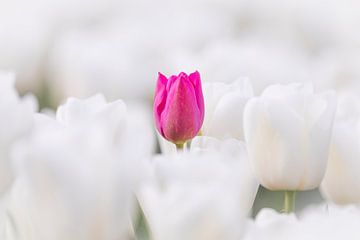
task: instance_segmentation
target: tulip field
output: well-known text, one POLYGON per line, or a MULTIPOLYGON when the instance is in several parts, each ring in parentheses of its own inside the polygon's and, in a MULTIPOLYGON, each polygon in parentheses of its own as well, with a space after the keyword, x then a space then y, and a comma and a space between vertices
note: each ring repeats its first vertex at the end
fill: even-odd
POLYGON ((360 31, 360 2, 353 0, 341 1, 247 0, 135 0, 2 0, 0 7, 0 240, 277 240, 360 239, 360 31))

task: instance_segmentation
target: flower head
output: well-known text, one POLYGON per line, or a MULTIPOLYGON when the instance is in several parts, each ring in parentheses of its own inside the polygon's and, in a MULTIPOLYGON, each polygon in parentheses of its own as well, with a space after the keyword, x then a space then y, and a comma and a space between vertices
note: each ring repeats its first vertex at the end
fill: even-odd
POLYGON ((194 137, 197 135, 202 125, 204 118, 204 102, 201 84, 200 74, 197 71, 189 75, 182 72, 177 76, 174 75, 169 78, 165 77, 163 74, 159 73, 154 102, 154 115, 157 129, 164 138, 176 144, 181 144, 194 137))
POLYGON ((329 145, 331 137, 334 116, 336 109, 336 100, 335 93, 331 92, 316 95, 311 84, 291 84, 289 85, 274 85, 267 88, 260 97, 253 98, 246 104, 244 115, 244 131, 248 149, 254 168, 256 174, 261 184, 271 190, 310 190, 319 186, 324 176, 326 168, 329 151, 329 145))

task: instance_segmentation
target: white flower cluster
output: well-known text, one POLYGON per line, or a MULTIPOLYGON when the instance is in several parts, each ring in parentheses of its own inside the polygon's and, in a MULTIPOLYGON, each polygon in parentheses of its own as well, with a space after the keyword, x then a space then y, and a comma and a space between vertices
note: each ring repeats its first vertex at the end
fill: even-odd
POLYGON ((144 106, 130 102, 126 104, 121 100, 108 103, 101 94, 84 99, 70 98, 54 112, 48 111, 38 114, 35 99, 30 96, 20 98, 14 87, 14 75, 5 72, 0 74, 0 110, 1 114, 0 135, 1 164, 0 173, 0 239, 13 240, 128 240, 132 239, 173 240, 182 239, 199 240, 316 239, 358 239, 360 223, 360 197, 359 192, 358 135, 359 101, 357 97, 349 95, 340 98, 338 112, 335 92, 316 93, 311 84, 271 85, 260 96, 255 96, 249 79, 241 79, 230 84, 218 83, 205 83, 204 92, 207 114, 200 136, 196 137, 184 151, 178 152, 165 142, 161 142, 162 154, 155 155, 155 137, 150 114, 144 106), (297 214, 282 214, 270 209, 264 209, 252 220, 251 214, 259 183, 268 189, 300 191, 321 187, 324 196, 329 202, 322 205, 310 207, 297 214))
POLYGON ((0 69, 14 70, 18 75, 0 71, 0 240, 178 240, 335 239, 359 239, 360 219, 360 34, 358 30, 360 1, 264 0, 151 0, 2 0, 0 4, 0 69), (157 72, 173 73, 188 70, 201 72, 205 102, 205 119, 200 133, 180 155, 175 146, 160 137, 158 150, 149 103, 152 96, 157 72), (305 191, 318 189, 326 202, 319 206, 310 206, 293 214, 282 214, 270 209, 263 209, 256 216, 255 199, 260 185, 272 191, 305 191), (52 106, 55 110, 45 110, 41 106, 52 106), (31 95, 29 91, 37 95, 40 103, 31 95))
POLYGON ((134 105, 129 112, 122 100, 108 103, 102 95, 96 95, 84 100, 71 98, 57 109, 56 114, 35 113, 35 100, 28 97, 19 99, 13 85, 14 81, 12 74, 2 74, 1 79, 1 111, 2 115, 1 142, 1 182, 2 189, 1 202, 1 239, 117 239, 128 239, 131 235, 131 222, 135 209, 134 194, 147 173, 143 159, 149 158, 154 150, 154 137, 148 113, 142 107, 134 105))

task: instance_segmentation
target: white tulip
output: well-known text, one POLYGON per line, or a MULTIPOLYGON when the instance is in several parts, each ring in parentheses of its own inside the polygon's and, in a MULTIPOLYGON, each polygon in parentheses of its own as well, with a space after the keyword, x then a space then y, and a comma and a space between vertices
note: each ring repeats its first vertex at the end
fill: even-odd
POLYGON ((245 105, 250 98, 253 97, 253 91, 250 83, 248 79, 242 79, 229 84, 219 82, 215 83, 205 83, 203 88, 205 103, 205 117, 203 126, 201 132, 203 136, 208 136, 215 137, 219 139, 232 138, 236 138, 240 140, 244 140, 243 133, 243 114, 245 105))
POLYGON ((354 95, 347 95, 339 100, 339 108, 336 120, 334 126, 334 131, 330 149, 330 155, 326 173, 322 183, 322 191, 325 198, 338 204, 360 203, 360 120, 360 99, 354 95))
POLYGON ((60 125, 55 130, 47 127, 33 135, 30 140, 17 147, 15 156, 18 179, 10 197, 8 212, 12 215, 15 233, 22 239, 37 239, 41 240, 52 239, 115 239, 126 236, 130 222, 132 202, 131 189, 135 183, 129 172, 133 167, 119 160, 113 149, 108 137, 101 129, 96 128, 84 130, 65 129, 60 125))
POLYGON ((10 150, 14 143, 30 133, 33 121, 33 114, 37 108, 37 103, 33 96, 27 96, 23 98, 20 98, 14 87, 15 81, 15 77, 13 73, 0 72, 0 114, 1 118, 0 123, 0 195, 5 191, 13 179, 13 172, 11 167, 10 150))
POLYGON ((153 149, 152 142, 147 140, 153 140, 152 132, 147 127, 142 125, 142 119, 136 119, 140 116, 146 119, 142 107, 136 107, 127 115, 125 104, 121 101, 107 103, 102 96, 98 95, 86 100, 71 99, 59 108, 55 120, 43 114, 37 114, 34 130, 30 138, 17 145, 14 151, 15 166, 18 178, 9 198, 8 211, 14 225, 14 232, 21 239, 53 240, 62 239, 102 239, 107 240, 130 239, 132 232, 130 223, 133 213, 135 203, 133 194, 146 174, 146 169, 142 166, 141 158, 149 156, 153 149), (140 129, 145 131, 137 133, 140 129))
MULTIPOLYGON (((198 240, 221 239, 239 239, 243 231, 244 218, 249 212, 254 201, 258 185, 254 177, 249 174, 247 160, 243 154, 241 146, 237 145, 235 150, 240 154, 235 157, 213 149, 209 152, 196 150, 173 156, 166 155, 156 157, 153 162, 153 179, 144 185, 139 193, 139 199, 150 227, 150 231, 154 240, 177 239, 194 239, 198 240)), ((229 149, 236 146, 233 142, 229 149)))
POLYGON ((329 92, 322 94, 315 94, 312 85, 308 84, 291 84, 289 85, 274 85, 267 88, 260 97, 254 98, 247 103, 244 115, 245 137, 254 168, 255 173, 258 179, 263 186, 271 190, 308 190, 313 189, 319 186, 324 176, 328 158, 329 146, 332 130, 333 121, 336 108, 336 99, 333 92, 329 92))

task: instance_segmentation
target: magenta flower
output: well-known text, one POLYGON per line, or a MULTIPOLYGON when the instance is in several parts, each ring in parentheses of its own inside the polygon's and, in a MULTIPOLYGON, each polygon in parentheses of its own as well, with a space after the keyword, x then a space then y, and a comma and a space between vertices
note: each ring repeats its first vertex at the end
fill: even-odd
POLYGON ((177 76, 173 75, 169 79, 159 72, 154 101, 154 114, 156 127, 160 134, 166 139, 178 145, 180 145, 193 138, 198 134, 203 123, 204 117, 204 102, 201 84, 200 73, 197 71, 188 75, 182 72, 177 76))

